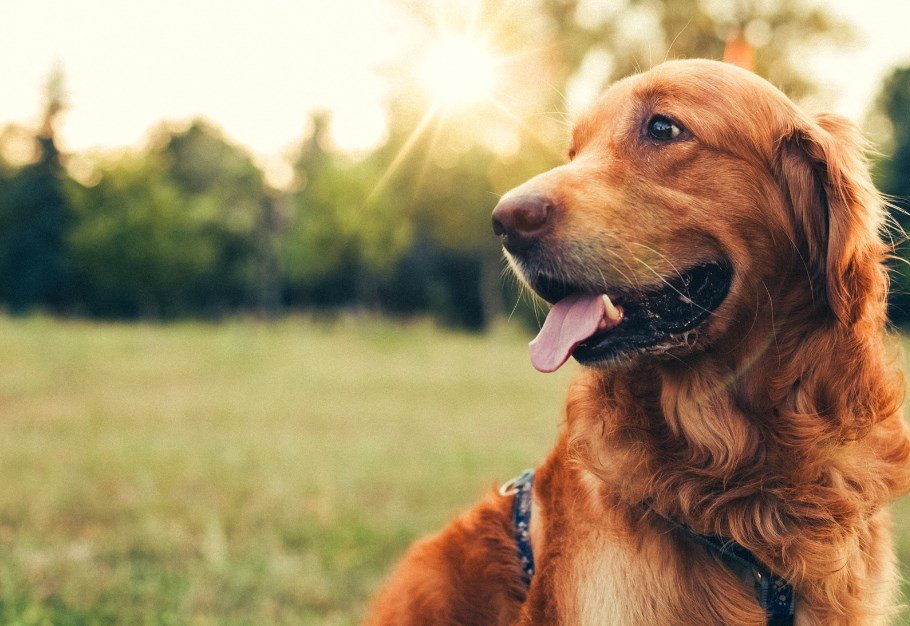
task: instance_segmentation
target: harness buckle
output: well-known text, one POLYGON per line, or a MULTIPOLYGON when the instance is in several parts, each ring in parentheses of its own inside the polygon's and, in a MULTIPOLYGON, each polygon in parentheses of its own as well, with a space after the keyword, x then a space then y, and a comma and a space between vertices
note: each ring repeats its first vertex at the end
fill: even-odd
POLYGON ((532 481, 534 474, 534 469, 527 469, 520 475, 512 479, 501 485, 498 491, 499 495, 506 497, 507 496, 511 496, 526 488, 532 481))

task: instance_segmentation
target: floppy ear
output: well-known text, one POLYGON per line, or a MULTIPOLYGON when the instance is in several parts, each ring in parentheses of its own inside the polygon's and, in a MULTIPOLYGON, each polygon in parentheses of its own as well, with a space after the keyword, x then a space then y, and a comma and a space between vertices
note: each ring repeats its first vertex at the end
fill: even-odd
POLYGON ((778 174, 792 208, 796 228, 797 244, 809 268, 815 297, 840 322, 849 324, 857 320, 867 295, 884 296, 875 284, 882 273, 881 264, 884 257, 884 246, 877 233, 883 217, 880 198, 872 184, 864 153, 865 142, 858 128, 847 119, 835 115, 823 114, 801 127, 792 129, 781 141, 777 153, 778 174))

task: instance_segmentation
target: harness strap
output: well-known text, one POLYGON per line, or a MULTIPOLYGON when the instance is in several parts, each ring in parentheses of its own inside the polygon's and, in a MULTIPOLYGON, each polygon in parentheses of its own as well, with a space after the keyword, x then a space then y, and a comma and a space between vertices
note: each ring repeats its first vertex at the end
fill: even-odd
POLYGON ((794 623, 795 605, 793 587, 782 577, 773 572, 756 558, 748 549, 732 540, 713 535, 700 535, 684 525, 662 514, 653 508, 649 499, 644 505, 669 524, 685 533, 691 538, 717 554, 725 561, 735 563, 751 572, 755 581, 755 594, 757 600, 766 613, 768 626, 790 626, 794 623))
POLYGON ((532 505, 532 493, 534 469, 527 469, 519 476, 502 485, 499 490, 500 495, 506 496, 514 495, 512 516, 513 520, 513 528, 519 562, 523 570, 525 583, 529 585, 535 571, 534 557, 530 535, 530 528, 532 505))
MULTIPOLYGON (((784 578, 774 573, 757 559, 747 548, 731 540, 712 535, 700 535, 684 525, 652 509, 650 500, 642 503, 672 526, 684 532, 694 540, 720 556, 727 564, 734 563, 751 571, 754 577, 756 599, 768 615, 767 626, 793 626, 795 607, 793 588, 784 578)), ((529 585, 535 571, 534 559, 530 535, 530 528, 534 469, 528 469, 519 476, 502 485, 499 490, 500 496, 514 495, 512 513, 514 534, 519 562, 522 568, 525 583, 529 585)))

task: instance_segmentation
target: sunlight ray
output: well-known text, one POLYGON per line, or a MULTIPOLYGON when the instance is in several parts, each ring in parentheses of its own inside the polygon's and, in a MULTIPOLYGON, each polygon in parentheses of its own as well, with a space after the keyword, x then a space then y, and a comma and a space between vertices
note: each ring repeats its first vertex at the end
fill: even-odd
POLYGON ((511 121, 515 123, 517 127, 530 137, 541 146, 552 156, 561 162, 564 160, 565 156, 561 150, 554 148, 552 142, 544 138, 540 137, 539 133, 528 125, 524 120, 495 98, 491 97, 487 99, 505 116, 511 121))
POLYGON ((429 107, 397 153, 391 161, 367 198, 367 204, 372 203, 385 187, 403 163, 436 115, 439 109, 438 105, 434 104, 429 107))
POLYGON ((436 116, 427 140, 414 185, 414 194, 421 188, 426 177, 433 152, 441 134, 447 118, 447 110, 443 107, 436 116))

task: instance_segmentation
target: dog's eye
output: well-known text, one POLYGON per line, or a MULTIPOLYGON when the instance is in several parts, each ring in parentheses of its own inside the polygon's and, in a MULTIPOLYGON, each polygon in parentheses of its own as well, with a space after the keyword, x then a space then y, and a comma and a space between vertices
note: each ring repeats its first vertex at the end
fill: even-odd
POLYGON ((655 140, 664 141, 674 139, 678 137, 682 131, 681 127, 676 123, 667 117, 660 115, 654 115, 648 123, 647 132, 649 137, 655 140))
POLYGON ((570 148, 567 154, 568 156, 568 160, 570 161, 574 159, 576 154, 576 150, 574 148, 570 148))

